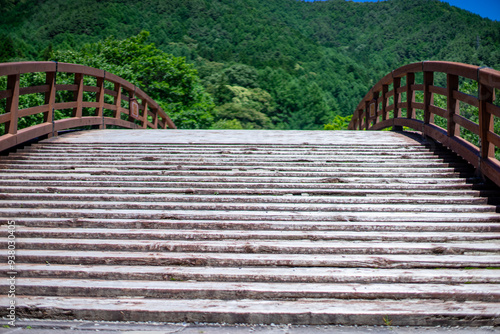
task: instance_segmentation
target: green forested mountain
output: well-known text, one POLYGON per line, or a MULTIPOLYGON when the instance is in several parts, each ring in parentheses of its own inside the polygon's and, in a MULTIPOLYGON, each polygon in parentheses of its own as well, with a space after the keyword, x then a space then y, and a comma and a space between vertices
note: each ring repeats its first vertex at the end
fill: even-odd
POLYGON ((78 53, 86 43, 86 52, 98 49, 105 39, 117 41, 136 36, 143 30, 151 32, 147 43, 153 43, 160 51, 184 58, 197 69, 204 94, 209 93, 214 103, 205 103, 207 116, 202 123, 196 121, 183 123, 183 127, 227 127, 302 129, 318 129, 338 116, 350 115, 361 98, 374 83, 392 69, 411 62, 425 60, 449 60, 500 68, 500 23, 485 19, 436 0, 391 0, 373 3, 358 3, 341 0, 306 2, 295 0, 106 0, 0 0, 2 11, 0 25, 0 61, 56 59, 80 59, 78 53), (68 56, 68 50, 73 50, 77 56, 68 56))

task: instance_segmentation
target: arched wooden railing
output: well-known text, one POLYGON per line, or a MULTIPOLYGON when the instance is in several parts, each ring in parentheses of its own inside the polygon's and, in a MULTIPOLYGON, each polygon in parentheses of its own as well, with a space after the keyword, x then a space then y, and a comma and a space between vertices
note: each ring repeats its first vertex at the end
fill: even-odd
POLYGON ((155 101, 140 89, 129 82, 117 76, 99 69, 74 64, 51 62, 0 63, 0 81, 3 77, 4 86, 0 88, 0 102, 4 99, 0 113, 0 127, 3 123, 3 134, 0 138, 0 151, 4 150, 37 137, 55 135, 61 130, 85 126, 92 126, 104 128, 108 125, 134 129, 139 128, 176 128, 172 121, 155 101), (20 109, 20 97, 31 94, 42 96, 45 103, 20 109), (43 122, 19 130, 18 122, 20 118, 43 113, 43 122), (21 77, 30 73, 41 73, 44 77, 43 83, 31 86, 23 87, 21 77), (55 115, 56 110, 71 110, 69 117, 58 119, 55 115), (58 75, 65 75, 65 82, 59 82, 58 75), (65 96, 70 96, 69 100, 60 100, 65 96), (65 94, 56 94, 59 92, 70 92, 65 94), (92 101, 88 101, 88 96, 92 96, 92 101))
POLYGON ((494 124, 500 117, 500 108, 493 103, 495 99, 495 89, 500 89, 500 72, 490 68, 450 62, 428 61, 411 64, 398 68, 381 79, 366 95, 358 105, 348 129, 378 130, 390 127, 397 130, 407 127, 421 132, 448 147, 461 156, 474 166, 485 176, 500 186, 500 163, 495 157, 495 150, 500 147, 500 136, 494 132, 494 124), (478 123, 460 115, 460 102, 476 108, 478 113, 478 123), (467 81, 478 85, 477 96, 460 91, 461 84, 467 81), (475 144, 461 137, 461 127, 478 136, 479 140, 475 144), (447 109, 437 107, 434 103, 434 95, 441 95, 446 102, 447 109), (446 120, 446 128, 438 126, 435 121, 436 114, 446 120), (444 73, 441 86, 435 84, 436 73, 444 73), (421 82, 415 81, 418 75, 421 82), (416 101, 416 94, 421 98, 416 101))

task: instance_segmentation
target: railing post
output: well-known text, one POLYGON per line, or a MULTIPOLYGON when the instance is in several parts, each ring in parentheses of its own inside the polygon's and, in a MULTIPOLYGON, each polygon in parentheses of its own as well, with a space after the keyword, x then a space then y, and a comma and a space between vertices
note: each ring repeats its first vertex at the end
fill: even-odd
POLYGON ((369 102, 367 101, 366 100, 364 109, 365 119, 365 130, 369 130, 369 125, 370 121, 369 119, 370 115, 369 108, 369 102))
POLYGON ((415 73, 407 73, 406 78, 406 91, 407 109, 407 113, 406 117, 409 119, 414 119, 415 117, 415 111, 413 107, 413 103, 415 102, 415 93, 412 87, 415 83, 415 73))
POLYGON ((153 110, 154 117, 153 122, 154 128, 157 129, 158 129, 158 109, 154 109, 156 110, 153 110))
POLYGON ((44 123, 51 122, 52 124, 52 133, 48 135, 49 138, 55 135, 54 122, 54 108, 56 93, 56 86, 55 88, 56 80, 56 72, 46 72, 46 85, 49 85, 49 90, 45 94, 45 104, 47 105, 48 111, 44 115, 44 123))
POLYGON ((147 101, 142 101, 144 102, 144 106, 142 122, 142 128, 147 129, 148 123, 148 105, 147 101))
POLYGON ((122 92, 122 88, 121 84, 117 83, 115 83, 114 88, 117 94, 115 98, 114 99, 114 103, 116 107, 115 115, 114 116, 115 119, 120 119, 121 117, 121 113, 120 108, 121 110, 121 105, 122 95, 121 97, 122 92))
POLYGON ((84 90, 83 83, 83 74, 79 73, 75 73, 75 77, 74 82, 77 86, 77 91, 74 92, 74 99, 77 103, 77 105, 75 109, 74 107, 73 113, 73 117, 80 118, 82 117, 83 103, 83 88, 84 90))
POLYGON ((103 129, 105 127, 104 122, 104 95, 105 97, 104 90, 104 78, 97 77, 97 88, 98 86, 99 90, 97 93, 96 99, 98 103, 97 114, 96 116, 101 117, 103 121, 101 125, 99 125, 99 129, 103 129))
POLYGON ((134 122, 136 118, 132 117, 132 102, 134 98, 135 92, 133 91, 129 91, 129 112, 128 121, 130 122, 134 122))
POLYGON ((387 107, 388 101, 387 97, 388 89, 388 85, 383 85, 382 88, 382 121, 384 121, 388 119, 387 107))
POLYGON ((430 111, 430 107, 434 102, 434 96, 432 92, 431 93, 430 88, 434 83, 434 72, 424 71, 424 83, 423 81, 424 87, 424 125, 430 124, 430 123, 434 121, 434 118, 430 111))
POLYGON ((20 74, 15 74, 13 75, 9 75, 7 81, 7 90, 11 90, 11 95, 8 99, 7 97, 6 112, 10 114, 10 120, 5 124, 6 128, 5 127, 5 132, 13 135, 17 134, 18 122, 19 99, 20 83, 20 74))
MULTIPOLYGON (((401 78, 397 77, 393 77, 393 88, 394 96, 393 94, 394 100, 394 117, 392 118, 396 119, 401 117, 401 110, 399 106, 400 98, 400 93, 398 93, 398 89, 400 88, 401 84, 401 78)), ((393 130, 396 131, 401 131, 403 130, 402 126, 393 126, 393 130)))
POLYGON ((454 115, 459 113, 459 105, 458 101, 454 97, 453 92, 459 90, 459 78, 457 75, 447 74, 447 106, 448 112, 447 125, 448 137, 460 136, 460 130, 455 121, 454 120, 454 115))
POLYGON ((480 138, 481 142, 480 155, 481 160, 486 160, 491 157, 494 157, 495 153, 494 146, 488 139, 488 131, 494 132, 494 124, 493 115, 488 113, 486 107, 487 103, 493 103, 494 97, 494 88, 480 83, 479 83, 479 118, 480 138))
MULTIPOLYGON (((375 118, 374 121, 374 125, 377 124, 377 123, 379 119, 379 105, 378 100, 380 92, 374 92, 373 96, 374 108, 374 114, 375 118)), ((371 112, 371 107, 370 110, 370 118, 372 117, 371 112)))

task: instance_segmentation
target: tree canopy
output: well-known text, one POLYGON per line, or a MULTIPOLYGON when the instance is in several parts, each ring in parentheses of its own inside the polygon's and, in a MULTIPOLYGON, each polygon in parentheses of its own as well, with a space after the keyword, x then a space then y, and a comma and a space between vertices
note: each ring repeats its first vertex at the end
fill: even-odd
POLYGON ((181 127, 197 128, 224 127, 299 129, 323 129, 325 124, 334 122, 335 116, 345 117, 352 114, 356 106, 373 84, 390 71, 408 63, 425 60, 447 60, 487 66, 500 69, 500 24, 436 0, 394 0, 362 3, 340 0, 307 2, 296 0, 151 0, 143 1, 121 0, 100 1, 90 0, 75 1, 65 0, 1 0, 2 16, 0 23, 0 61, 47 59, 52 54, 58 59, 86 64, 108 70, 135 83, 160 102, 181 127))

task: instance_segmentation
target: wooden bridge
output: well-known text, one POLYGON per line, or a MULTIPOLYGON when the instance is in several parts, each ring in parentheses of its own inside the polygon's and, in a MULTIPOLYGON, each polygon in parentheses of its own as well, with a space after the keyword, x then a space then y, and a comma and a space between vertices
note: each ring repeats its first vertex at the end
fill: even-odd
POLYGON ((500 88, 500 72, 462 64, 431 62, 408 65, 383 78, 365 97, 354 114, 351 129, 413 128, 413 131, 268 131, 160 130, 155 128, 175 127, 164 111, 141 90, 109 73, 72 64, 38 63, 0 64, 0 77, 7 76, 6 85, 0 92, 6 110, 0 117, 6 133, 0 137, 0 199, 2 274, 16 281, 1 281, 0 313, 8 323, 10 314, 24 318, 178 322, 393 325, 500 325, 500 215, 497 211, 499 175, 495 150, 500 140, 494 129, 495 118, 500 116, 500 108, 494 104, 494 91, 500 88), (478 107, 478 124, 459 114, 459 101, 478 107), (21 86, 23 73, 44 72, 44 83, 26 87, 21 86), (465 95, 459 88, 462 77, 479 83, 479 96, 465 95), (19 109, 19 97, 31 94, 43 95, 43 104, 19 109), (19 130, 18 118, 42 113, 39 124, 19 130), (460 137, 460 126, 478 135, 480 147, 460 137), (447 110, 434 106, 434 95, 447 97, 447 110), (434 85, 434 73, 445 73, 447 86, 434 85), (66 133, 61 130, 88 125, 99 129, 66 133), (446 130, 434 123, 434 114, 447 120, 446 130), (69 109, 65 118, 57 119, 55 110, 69 109), (128 127, 136 130, 104 129, 111 126, 128 127), (57 82, 59 76, 73 81, 57 82))

